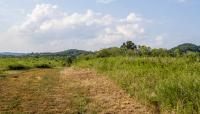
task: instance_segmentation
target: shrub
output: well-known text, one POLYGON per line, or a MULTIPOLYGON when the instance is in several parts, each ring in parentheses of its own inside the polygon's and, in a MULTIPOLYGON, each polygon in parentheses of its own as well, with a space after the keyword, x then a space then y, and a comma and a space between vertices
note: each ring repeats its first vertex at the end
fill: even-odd
POLYGON ((69 68, 73 62, 73 59, 71 58, 67 58, 66 63, 68 64, 66 64, 69 68))
POLYGON ((111 55, 110 51, 108 49, 104 49, 98 52, 97 53, 97 57, 103 58, 106 57, 110 57, 111 55))
POLYGON ((111 57, 119 56, 123 55, 122 51, 123 53, 122 49, 116 47, 112 47, 112 48, 103 49, 97 52, 96 51, 96 56, 100 58, 111 57))
POLYGON ((13 64, 8 66, 8 70, 25 70, 30 68, 31 67, 20 64, 13 64))
POLYGON ((38 64, 34 66, 37 68, 51 68, 54 67, 49 64, 38 64))

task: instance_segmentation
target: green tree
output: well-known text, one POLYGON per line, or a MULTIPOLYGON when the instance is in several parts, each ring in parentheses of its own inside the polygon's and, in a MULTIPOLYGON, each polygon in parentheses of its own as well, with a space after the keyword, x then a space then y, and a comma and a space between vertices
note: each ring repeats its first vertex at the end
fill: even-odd
POLYGON ((140 55, 142 56, 146 56, 150 55, 151 49, 150 47, 144 46, 138 46, 138 50, 140 55))
POLYGON ((128 42, 124 42, 121 47, 121 48, 130 49, 134 50, 138 48, 137 47, 132 41, 126 41, 128 42))

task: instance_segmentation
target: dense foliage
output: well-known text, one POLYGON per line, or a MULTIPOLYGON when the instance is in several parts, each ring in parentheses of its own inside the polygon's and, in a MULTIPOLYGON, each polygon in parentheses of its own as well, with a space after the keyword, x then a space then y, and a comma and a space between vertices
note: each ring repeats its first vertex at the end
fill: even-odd
POLYGON ((82 58, 88 59, 93 58, 102 58, 109 57, 124 56, 128 56, 133 57, 131 56, 140 57, 186 57, 195 60, 199 58, 200 57, 200 53, 198 50, 197 52, 198 46, 194 48, 195 45, 189 44, 184 44, 179 46, 175 48, 170 49, 170 50, 163 48, 151 48, 147 46, 142 45, 135 45, 132 41, 128 41, 124 43, 123 43, 121 47, 120 48, 116 47, 114 47, 103 49, 99 51, 93 52, 95 53, 83 54, 79 57, 82 58))

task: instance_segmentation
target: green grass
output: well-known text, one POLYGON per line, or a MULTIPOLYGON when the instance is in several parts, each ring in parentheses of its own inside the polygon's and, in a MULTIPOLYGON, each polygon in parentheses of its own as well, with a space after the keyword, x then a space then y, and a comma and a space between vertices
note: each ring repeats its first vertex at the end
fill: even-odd
POLYGON ((23 70, 33 68, 46 68, 59 67, 63 67, 63 65, 65 65, 67 61, 66 62, 65 58, 59 57, 0 57, 0 74, 4 73, 3 72, 3 70, 23 70))
POLYGON ((130 95, 144 103, 146 103, 152 106, 160 107, 161 112, 174 112, 182 114, 200 113, 200 62, 195 61, 191 61, 190 59, 185 58, 181 58, 161 57, 163 58, 155 57, 111 57, 109 58, 98 58, 87 60, 81 60, 77 61, 74 65, 75 66, 83 68, 90 68, 95 69, 100 72, 106 74, 109 78, 113 80, 130 95))

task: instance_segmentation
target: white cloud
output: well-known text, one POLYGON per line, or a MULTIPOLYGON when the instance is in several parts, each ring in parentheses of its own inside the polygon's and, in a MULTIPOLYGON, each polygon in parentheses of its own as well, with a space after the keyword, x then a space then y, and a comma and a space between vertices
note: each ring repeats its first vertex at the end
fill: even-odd
POLYGON ((143 23, 143 19, 134 13, 130 13, 127 17, 121 18, 117 18, 111 15, 105 14, 97 13, 91 10, 88 10, 84 13, 75 13, 69 14, 65 12, 59 11, 58 7, 54 5, 48 4, 42 4, 36 6, 33 10, 31 14, 28 14, 26 20, 22 24, 11 27, 6 33, 2 33, 3 38, 0 38, 0 51, 10 51, 8 50, 15 51, 57 51, 72 48, 85 49, 89 50, 93 50, 113 45, 126 40, 132 40, 138 35, 143 34, 144 28, 141 23, 143 23), (5 42, 7 42, 5 46, 5 42))

